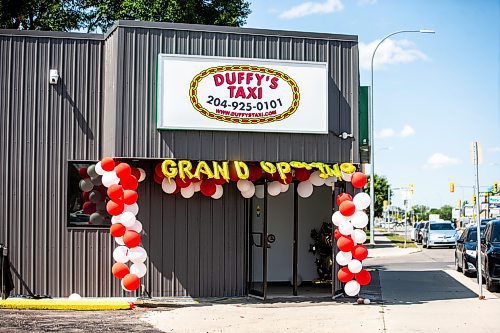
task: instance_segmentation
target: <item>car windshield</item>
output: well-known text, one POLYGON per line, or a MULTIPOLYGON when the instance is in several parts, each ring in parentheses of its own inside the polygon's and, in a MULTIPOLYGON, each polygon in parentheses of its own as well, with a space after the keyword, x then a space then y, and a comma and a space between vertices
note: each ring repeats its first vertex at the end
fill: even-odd
POLYGON ((430 224, 430 230, 454 230, 454 227, 449 223, 432 223, 434 224, 430 224))
POLYGON ((491 242, 496 243, 500 242, 500 224, 495 224, 492 229, 491 236, 491 242))
POLYGON ((424 228, 422 227, 426 224, 422 222, 418 224, 417 227, 419 229, 424 228))
MULTIPOLYGON (((477 242, 477 229, 475 228, 471 229, 469 229, 467 236, 467 242, 477 242)), ((481 228, 481 236, 483 236, 485 228, 481 228)))

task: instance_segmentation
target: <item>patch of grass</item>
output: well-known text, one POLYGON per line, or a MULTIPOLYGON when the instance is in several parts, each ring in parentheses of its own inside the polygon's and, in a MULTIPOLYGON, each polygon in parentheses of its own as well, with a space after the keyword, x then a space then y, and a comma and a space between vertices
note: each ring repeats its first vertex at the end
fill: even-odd
MULTIPOLYGON (((404 237, 398 234, 392 233, 384 233, 384 237, 385 236, 395 245, 401 248, 404 248, 404 237)), ((415 243, 413 241, 409 240, 407 240, 406 245, 407 248, 415 248, 417 247, 415 243)))

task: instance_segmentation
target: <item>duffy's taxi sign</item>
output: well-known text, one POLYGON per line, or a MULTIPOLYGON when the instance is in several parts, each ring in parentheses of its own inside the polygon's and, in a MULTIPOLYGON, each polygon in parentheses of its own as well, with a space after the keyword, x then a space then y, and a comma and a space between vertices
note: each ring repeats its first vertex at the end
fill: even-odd
POLYGON ((327 64, 319 62, 300 62, 252 59, 193 56, 160 54, 158 65, 158 129, 177 129, 290 132, 295 133, 328 133, 328 77, 327 64))
POLYGON ((194 77, 190 86, 190 97, 193 107, 206 117, 220 121, 245 124, 255 124, 280 121, 289 117, 297 110, 300 100, 299 88, 294 80, 288 75, 280 71, 264 67, 244 65, 227 65, 208 68, 194 77))

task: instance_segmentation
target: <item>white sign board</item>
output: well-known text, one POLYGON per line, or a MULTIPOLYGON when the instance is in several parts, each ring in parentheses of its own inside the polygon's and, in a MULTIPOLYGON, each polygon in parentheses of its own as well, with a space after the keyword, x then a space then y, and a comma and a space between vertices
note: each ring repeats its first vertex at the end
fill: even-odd
POLYGON ((161 129, 179 129, 202 130, 281 132, 328 134, 328 72, 326 63, 314 62, 302 62, 195 56, 158 54, 157 127, 161 129))
POLYGON ((455 219, 459 219, 460 217, 461 210, 459 209, 453 209, 452 212, 452 218, 455 219))
POLYGON ((472 206, 464 206, 464 216, 468 217, 472 217, 474 213, 474 207, 472 206))

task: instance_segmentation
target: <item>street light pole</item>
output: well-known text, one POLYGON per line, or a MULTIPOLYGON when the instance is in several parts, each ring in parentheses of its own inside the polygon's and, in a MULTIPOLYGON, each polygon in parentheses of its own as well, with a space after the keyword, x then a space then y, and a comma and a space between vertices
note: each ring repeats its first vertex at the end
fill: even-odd
POLYGON ((374 90, 374 74, 373 76, 374 67, 373 69, 374 58, 377 50, 382 43, 390 37, 397 34, 406 33, 436 33, 432 30, 422 29, 420 30, 403 30, 394 32, 384 37, 376 46, 373 52, 371 59, 371 90, 370 97, 369 120, 369 125, 370 129, 369 138, 371 147, 370 152, 370 168, 371 172, 370 179, 370 196, 371 200, 370 207, 370 244, 375 246, 374 233, 374 205, 375 201, 374 184, 374 177, 375 173, 374 166, 374 108, 373 100, 374 90))

